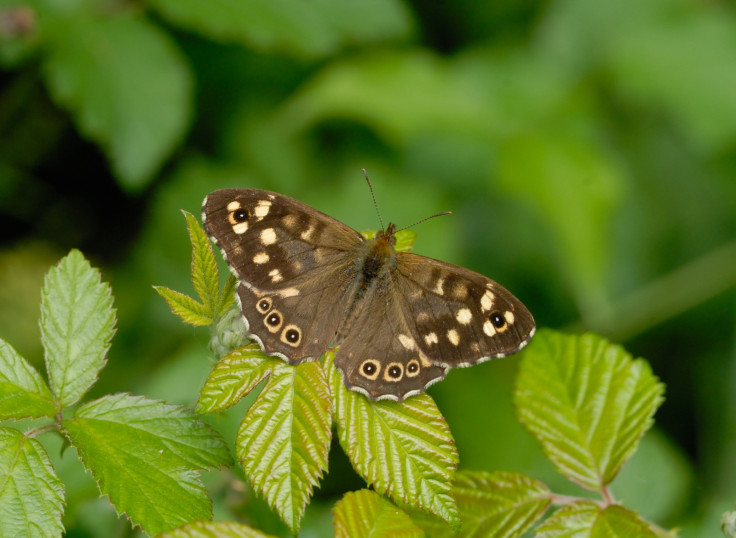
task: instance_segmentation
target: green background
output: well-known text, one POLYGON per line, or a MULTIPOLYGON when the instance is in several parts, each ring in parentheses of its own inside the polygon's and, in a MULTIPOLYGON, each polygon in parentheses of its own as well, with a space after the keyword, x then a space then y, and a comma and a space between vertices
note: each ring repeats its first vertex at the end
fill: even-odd
MULTIPOLYGON (((119 322, 108 363, 91 395, 128 391, 192 406, 212 364, 206 330, 182 326, 151 287, 154 283, 190 293, 188 240, 181 208, 197 214, 206 193, 227 186, 265 188, 293 196, 361 230, 380 226, 360 168, 368 169, 383 219, 405 226, 442 210, 454 213, 417 226, 416 252, 465 266, 499 281, 527 304, 541 327, 599 332, 649 361, 668 389, 655 426, 612 487, 619 500, 662 526, 679 526, 683 537, 719 536, 719 515, 736 501, 736 307, 736 7, 733 2, 598 0, 400 2, 396 0, 153 0, 136 2, 79 0, 0 1, 0 335, 40 369, 43 363, 37 322, 43 273, 72 247, 80 248, 112 285, 119 322)), ((516 357, 455 371, 430 390, 451 426, 464 469, 517 470, 550 483, 557 492, 581 494, 557 475, 529 434, 516 422, 511 403, 516 357)), ((69 450, 62 456, 49 435, 43 439, 67 488, 66 522, 69 537, 130 534, 128 522, 119 521, 69 450)), ((208 476, 217 519, 243 518, 273 533, 284 531, 234 472, 208 476)), ((330 530, 330 508, 344 491, 362 486, 339 449, 334 449, 330 470, 307 513, 302 536, 323 536, 330 530)), ((211 422, 232 442, 242 406, 211 422)))

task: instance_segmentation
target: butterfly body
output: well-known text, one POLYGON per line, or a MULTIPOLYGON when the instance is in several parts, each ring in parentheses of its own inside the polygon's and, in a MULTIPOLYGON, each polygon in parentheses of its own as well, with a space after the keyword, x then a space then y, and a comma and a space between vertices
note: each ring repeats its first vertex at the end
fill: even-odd
POLYGON ((203 204, 203 222, 210 237, 218 245, 239 282, 236 292, 250 337, 256 339, 267 354, 278 356, 292 364, 318 359, 328 348, 339 346, 335 363, 348 387, 376 400, 385 399, 400 400, 420 392, 443 378, 451 367, 464 367, 520 350, 534 333, 534 319, 521 302, 494 281, 466 269, 414 254, 395 251, 395 227, 392 223, 369 240, 346 225, 309 206, 284 195, 256 189, 223 189, 209 194, 203 204))

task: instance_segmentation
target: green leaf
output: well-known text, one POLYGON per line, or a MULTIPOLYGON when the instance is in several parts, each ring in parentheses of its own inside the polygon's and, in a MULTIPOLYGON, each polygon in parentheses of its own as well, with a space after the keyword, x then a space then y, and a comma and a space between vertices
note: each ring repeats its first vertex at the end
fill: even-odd
POLYGON ((21 432, 10 428, 0 428, 0 536, 15 537, 56 537, 61 536, 64 530, 61 521, 64 502, 64 492, 63 485, 57 476, 42 445, 34 439, 25 437, 21 432))
POLYGON ((386 494, 399 503, 427 511, 446 521, 454 527, 459 524, 457 505, 450 493, 451 486, 458 460, 457 452, 448 426, 431 397, 425 393, 410 398, 400 403, 389 401, 372 402, 362 395, 346 389, 341 375, 334 365, 334 352, 328 352, 325 356, 325 367, 330 379, 339 441, 358 473, 379 492, 386 494))
POLYGON ((39 373, 5 341, 0 338, 0 420, 33 417, 51 416, 57 411, 51 392, 39 373))
POLYGON ((209 413, 224 410, 236 404, 270 374, 274 367, 278 366, 280 360, 267 356, 257 343, 252 343, 234 351, 221 359, 212 370, 201 391, 196 408, 197 413, 209 413))
POLYGON ((192 247, 192 256, 191 269, 193 285, 210 316, 214 317, 220 299, 219 284, 219 272, 217 262, 211 244, 204 231, 195 218, 191 213, 184 211, 192 247))
POLYGON ((593 502, 583 501, 565 506, 558 510, 541 525, 537 529, 535 538, 557 538, 585 536, 587 538, 617 538, 622 537, 655 538, 655 534, 650 529, 636 514, 618 505, 612 505, 603 509, 593 502))
POLYGON ((424 532, 414 524, 408 515, 391 503, 372 491, 364 489, 356 492, 349 492, 333 507, 335 538, 377 538, 387 536, 413 538, 424 536, 424 532))
POLYGON ((157 538, 268 538, 271 536, 245 525, 229 522, 196 521, 159 535, 157 538))
POLYGON ((51 388, 62 408, 76 403, 95 382, 99 371, 104 367, 115 325, 115 312, 110 287, 100 281, 100 273, 92 268, 79 251, 73 250, 50 270, 46 277, 42 295, 41 322, 41 334, 45 352, 45 360, 51 388))
POLYGON ((266 386, 252 405, 240 426, 236 441, 237 453, 245 475, 253 488, 260 492, 293 533, 298 532, 303 514, 314 488, 326 469, 331 437, 332 412, 327 381, 320 363, 316 361, 302 363, 297 366, 290 366, 279 359, 269 358, 262 361, 270 363, 271 372, 266 386))
POLYGON ((541 443, 547 456, 568 479, 590 490, 598 491, 613 480, 621 467, 635 450, 640 438, 652 424, 654 413, 663 400, 664 385, 652 374, 650 366, 642 359, 635 360, 623 349, 593 334, 577 336, 545 330, 539 332, 523 355, 514 397, 520 420, 541 443))
POLYGON ((316 0, 307 4, 294 0, 211 0, 205 4, 194 0, 152 0, 151 4, 176 25, 197 31, 210 38, 228 42, 235 41, 250 47, 256 47, 267 51, 282 50, 304 56, 324 55, 337 52, 340 48, 351 42, 361 43, 400 37, 407 34, 411 24, 409 13, 402 3, 395 0, 374 0, 368 3, 333 0, 316 0))
POLYGON ((215 315, 216 318, 220 318, 225 315, 235 302, 234 293, 238 282, 234 275, 230 275, 226 281, 220 294, 219 300, 216 306, 215 315))
POLYGON ((229 454, 222 440, 211 428, 200 422, 185 408, 126 394, 118 394, 104 397, 80 406, 73 419, 64 421, 63 426, 71 443, 77 450, 85 466, 97 480, 101 493, 107 495, 118 512, 126 514, 134 524, 139 525, 150 534, 156 534, 193 520, 212 518, 211 505, 197 470, 232 463, 229 454))
POLYGON ((456 477, 453 489, 453 495, 457 501, 461 516, 463 536, 475 536, 514 537, 521 536, 539 520, 547 509, 551 501, 549 488, 544 484, 519 473, 507 472, 459 472, 456 477))
POLYGON ((210 310, 207 306, 203 305, 187 295, 181 293, 162 286, 153 286, 156 291, 166 300, 173 313, 179 317, 185 322, 195 326, 201 326, 210 325, 213 321, 210 310))
POLYGON ((81 132, 102 146, 123 186, 131 190, 139 190, 144 187, 182 137, 189 123, 192 88, 192 77, 186 62, 166 33, 141 17, 118 12, 113 16, 92 16, 92 10, 81 8, 54 13, 40 21, 50 21, 43 29, 49 54, 43 67, 44 76, 54 99, 71 112, 81 132))

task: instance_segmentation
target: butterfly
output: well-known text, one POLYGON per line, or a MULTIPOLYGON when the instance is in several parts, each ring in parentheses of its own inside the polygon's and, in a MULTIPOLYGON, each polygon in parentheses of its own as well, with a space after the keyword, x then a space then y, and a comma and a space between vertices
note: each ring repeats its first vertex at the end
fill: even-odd
POLYGON ((464 268, 416 254, 395 251, 396 227, 391 223, 371 240, 336 219, 285 195, 258 189, 223 189, 210 193, 203 202, 202 217, 205 230, 219 248, 238 281, 236 292, 249 337, 257 341, 266 354, 276 356, 294 365, 319 358, 329 348, 337 348, 335 363, 347 387, 374 400, 402 400, 416 394, 444 378, 450 368, 468 366, 517 352, 531 340, 536 326, 528 309, 504 287, 484 276, 464 268))

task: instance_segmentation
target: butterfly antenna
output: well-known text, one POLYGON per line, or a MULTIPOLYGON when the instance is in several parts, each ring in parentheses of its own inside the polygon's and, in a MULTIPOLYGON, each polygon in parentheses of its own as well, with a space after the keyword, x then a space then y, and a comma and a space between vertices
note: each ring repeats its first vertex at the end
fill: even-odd
POLYGON ((369 179, 367 172, 365 168, 363 168, 362 171, 367 182, 371 193, 375 209, 378 216, 380 225, 382 230, 386 229, 385 228, 381 216, 372 185, 369 179))
POLYGON ((411 228, 436 217, 453 214, 452 213, 451 211, 445 211, 443 212, 437 213, 424 218, 418 221, 411 225, 407 226, 404 227, 396 231, 397 232, 407 229, 411 228))

